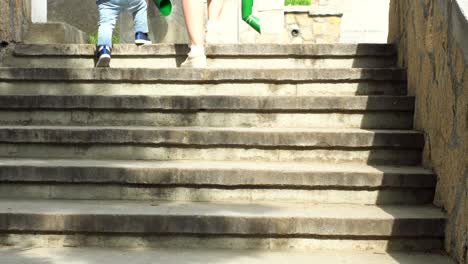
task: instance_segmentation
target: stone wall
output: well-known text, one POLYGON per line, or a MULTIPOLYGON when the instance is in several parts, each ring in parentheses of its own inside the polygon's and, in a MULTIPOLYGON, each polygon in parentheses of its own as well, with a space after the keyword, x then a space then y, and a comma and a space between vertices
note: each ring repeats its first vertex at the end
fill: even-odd
POLYGON ((285 29, 288 37, 287 42, 296 44, 309 43, 338 43, 340 38, 340 27, 343 14, 341 8, 332 6, 324 5, 314 4, 303 11, 300 10, 304 7, 287 7, 285 14, 285 29), (295 35, 294 31, 297 27, 301 33, 295 35))
POLYGON ((31 20, 31 7, 30 0, 0 0, 0 42, 18 42, 22 41, 24 32, 27 30, 31 20))
POLYGON ((389 13, 389 4, 390 0, 343 0, 341 5, 343 16, 342 21, 340 43, 386 43, 388 34, 388 25, 389 21, 388 17, 389 13))
POLYGON ((467 1, 445 0, 391 0, 390 14, 389 42, 394 42, 398 44, 400 65, 408 68, 408 81, 409 93, 416 96, 416 107, 415 124, 416 128, 425 132, 426 138, 426 145, 424 155, 424 165, 433 169, 438 176, 438 184, 434 203, 447 211, 448 221, 446 236, 446 250, 461 263, 467 263, 468 219, 468 63, 468 27, 467 16, 468 6, 467 1))

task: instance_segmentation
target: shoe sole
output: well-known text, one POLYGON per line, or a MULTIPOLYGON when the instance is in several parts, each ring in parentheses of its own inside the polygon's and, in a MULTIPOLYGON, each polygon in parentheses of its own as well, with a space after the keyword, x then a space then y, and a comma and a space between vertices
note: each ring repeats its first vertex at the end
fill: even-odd
POLYGON ((145 45, 152 44, 152 41, 144 40, 135 40, 135 44, 138 45, 145 45))
POLYGON ((110 66, 110 62, 111 58, 109 55, 105 54, 103 54, 98 60, 96 64, 96 67, 108 67, 110 66))

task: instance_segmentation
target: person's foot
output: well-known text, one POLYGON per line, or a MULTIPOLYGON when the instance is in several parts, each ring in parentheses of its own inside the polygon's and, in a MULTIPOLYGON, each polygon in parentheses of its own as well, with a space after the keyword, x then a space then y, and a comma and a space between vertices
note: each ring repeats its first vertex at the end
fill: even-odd
POLYGON ((149 33, 137 32, 135 34, 135 44, 138 45, 152 44, 152 42, 149 37, 148 34, 149 33))
POLYGON ((205 53, 205 49, 203 46, 191 45, 190 47, 190 51, 186 60, 182 63, 180 67, 183 68, 206 68, 207 66, 207 61, 205 53))
POLYGON ((102 45, 97 47, 97 51, 96 55, 97 59, 96 63, 96 67, 108 67, 110 66, 111 54, 111 50, 112 50, 110 46, 109 46, 102 45))
POLYGON ((206 56, 205 54, 193 55, 190 52, 186 60, 182 63, 180 67, 183 68, 206 68, 207 66, 207 61, 206 56))

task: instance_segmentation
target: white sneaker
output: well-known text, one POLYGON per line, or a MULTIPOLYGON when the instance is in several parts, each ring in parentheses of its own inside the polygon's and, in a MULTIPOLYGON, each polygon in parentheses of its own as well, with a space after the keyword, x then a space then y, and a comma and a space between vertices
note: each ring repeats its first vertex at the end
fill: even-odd
POLYGON ((206 55, 201 55, 193 56, 190 52, 186 60, 182 63, 180 67, 183 68, 206 68, 207 66, 207 62, 206 55))

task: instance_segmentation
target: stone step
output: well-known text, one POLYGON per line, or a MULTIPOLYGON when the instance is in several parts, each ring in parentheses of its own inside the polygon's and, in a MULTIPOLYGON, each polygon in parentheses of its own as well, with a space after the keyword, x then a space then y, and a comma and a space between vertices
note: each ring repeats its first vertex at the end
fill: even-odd
POLYGON ((273 162, 319 162, 339 164, 346 163, 353 163, 379 165, 400 165, 416 166, 421 164, 421 149, 379 148, 285 148, 267 148, 221 147, 177 146, 166 146, 115 144, 92 144, 22 143, 0 143, 0 158, 46 158, 67 159, 128 160, 157 160, 161 161, 184 160, 238 161, 273 162))
POLYGON ((369 80, 361 80, 321 81, 304 81, 284 83, 274 81, 249 83, 250 82, 232 80, 231 82, 196 83, 183 82, 179 83, 169 82, 155 82, 151 83, 131 82, 97 82, 91 81, 69 82, 65 80, 59 81, 44 81, 10 80, 6 81, 0 80, 0 95, 61 95, 66 96, 75 95, 79 96, 88 95, 106 95, 110 96, 125 95, 188 96, 298 96, 342 96, 365 95, 406 95, 406 83, 403 81, 394 81, 389 78, 388 80, 377 81, 369 80))
POLYGON ((401 130, 321 129, 229 128, 174 127, 170 128, 136 127, 63 127, 9 126, 0 128, 0 156, 15 158, 40 158, 44 157, 55 158, 119 159, 166 160, 187 160, 244 161, 248 160, 263 161, 305 161, 342 163, 343 162, 363 162, 374 164, 419 165, 421 158, 421 150, 424 144, 424 137, 420 132, 401 130))
POLYGON ((131 96, 32 96, 0 96, 0 125, 16 125, 113 126, 190 126, 213 127, 322 127, 349 128, 386 129, 411 129, 413 121, 414 98, 399 96, 333 96, 305 97, 283 96, 279 97, 251 96, 131 96))
POLYGON ((442 238, 444 234, 445 215, 441 210, 430 206, 368 206, 344 204, 333 205, 313 204, 273 203, 200 203, 186 202, 182 203, 170 202, 119 201, 73 200, 15 200, 1 199, 0 204, 0 230, 5 233, 80 234, 96 234, 173 235, 212 236, 239 236, 297 238, 317 237, 350 239, 435 238, 442 238))
POLYGON ((339 164, 288 163, 180 161, 150 162, 141 161, 51 160, 32 160, 4 159, 0 162, 0 198, 81 199, 165 200, 182 201, 261 201, 330 203, 377 204, 427 204, 432 202, 436 179, 432 172, 419 167, 372 166, 361 164, 339 164))
POLYGON ((163 110, 167 111, 188 110, 221 110, 244 111, 264 111, 268 112, 277 111, 306 112, 321 111, 414 111, 414 97, 407 96, 291 96, 262 97, 258 96, 243 96, 239 97, 229 96, 107 96, 88 96, 84 95, 80 96, 29 95, 13 95, 11 96, 0 96, 0 109, 90 109, 143 110, 163 110))
POLYGON ((372 81, 381 81, 402 82, 406 80, 406 71, 402 69, 389 68, 385 69, 348 69, 344 68, 324 69, 246 69, 242 68, 238 69, 189 69, 179 68, 175 69, 125 68, 104 68, 100 69, 74 68, 70 69, 62 68, 3 68, 0 68, 0 81, 4 82, 9 81, 29 81, 27 82, 48 81, 79 82, 109 82, 152 83, 165 82, 190 83, 235 83, 239 82, 260 83, 291 83, 316 82, 349 82, 372 81))
POLYGON ((185 264, 189 263, 196 264, 280 264, 291 262, 299 264, 319 263, 348 264, 422 264, 456 264, 449 257, 432 253, 409 253, 395 252, 379 254, 364 252, 342 251, 338 252, 334 251, 267 251, 239 250, 201 249, 197 250, 184 248, 152 249, 131 250, 127 249, 92 248, 6 248, 0 249, 0 262, 12 264, 44 264, 44 258, 55 264, 67 264, 79 261, 90 264, 99 264, 104 260, 116 264, 145 264, 150 263, 159 264, 176 263, 185 264))
POLYGON ((202 110, 196 111, 178 111, 174 112, 146 110, 142 111, 96 110, 0 110, 0 126, 21 126, 25 125, 44 126, 135 126, 182 127, 186 126, 205 127, 221 127, 294 128, 351 128, 374 129, 413 129, 413 112, 406 112, 369 111, 363 112, 318 112, 306 113, 244 112, 206 111, 202 110))
POLYGON ((87 127, 33 126, 2 126, 0 130, 0 142, 9 143, 42 143, 65 144, 123 144, 177 146, 237 147, 252 148, 258 147, 289 148, 391 148, 422 149, 424 145, 424 136, 420 132, 408 130, 377 130, 310 128, 226 128, 202 127, 87 127))
MULTIPOLYGON (((359 44, 293 45, 261 44, 249 45, 225 44, 223 45, 207 45, 207 52, 209 67, 220 68, 296 68, 300 67, 315 68, 380 68, 395 67, 397 58, 395 46, 390 44, 359 44)), ((95 47, 91 45, 23 45, 15 45, 11 56, 7 56, 3 64, 7 66, 26 67, 41 67, 76 68, 80 67, 89 68, 94 67, 94 59, 95 47)), ((138 47, 134 45, 123 44, 121 45, 114 45, 112 67, 125 68, 172 68, 179 67, 189 51, 187 45, 159 44, 138 47)))

